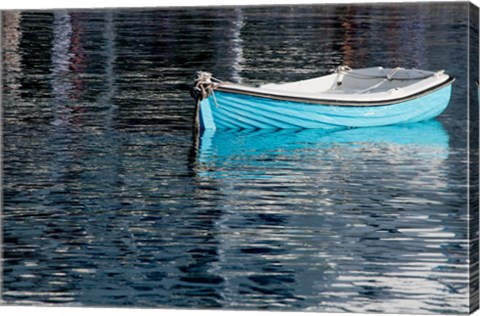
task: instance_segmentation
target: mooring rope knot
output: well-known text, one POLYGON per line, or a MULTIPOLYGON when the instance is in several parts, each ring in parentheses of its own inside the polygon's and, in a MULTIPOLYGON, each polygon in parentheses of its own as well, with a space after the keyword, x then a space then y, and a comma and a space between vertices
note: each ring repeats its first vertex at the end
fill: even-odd
POLYGON ((218 107, 215 96, 213 91, 222 81, 213 77, 211 73, 202 71, 198 71, 195 78, 194 83, 190 90, 190 92, 193 98, 200 101, 207 98, 211 95, 213 96, 215 103, 218 107))

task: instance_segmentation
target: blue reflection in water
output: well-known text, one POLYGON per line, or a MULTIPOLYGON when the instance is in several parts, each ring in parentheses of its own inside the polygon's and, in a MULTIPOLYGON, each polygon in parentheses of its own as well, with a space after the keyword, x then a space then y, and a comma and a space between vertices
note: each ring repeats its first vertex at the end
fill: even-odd
POLYGON ((403 159, 422 158, 421 162, 426 164, 439 163, 448 157, 449 137, 442 124, 435 120, 413 124, 366 128, 349 129, 333 131, 318 129, 286 130, 260 130, 250 131, 246 130, 238 131, 233 130, 221 131, 204 131, 200 138, 198 174, 203 177, 262 177, 271 175, 271 168, 276 169, 288 166, 292 171, 294 177, 296 168, 308 170, 317 167, 321 169, 323 164, 315 164, 320 160, 350 149, 354 149, 351 156, 342 159, 362 159, 366 162, 370 159, 380 159, 379 151, 390 151, 396 157, 390 157, 390 163, 397 163, 403 159))

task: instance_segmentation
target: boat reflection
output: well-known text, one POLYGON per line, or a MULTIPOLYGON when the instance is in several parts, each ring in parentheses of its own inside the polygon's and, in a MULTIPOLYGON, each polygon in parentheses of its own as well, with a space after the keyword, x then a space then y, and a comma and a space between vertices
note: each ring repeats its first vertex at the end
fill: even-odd
MULTIPOLYGON (((197 164, 197 174, 202 177, 224 178, 239 177, 243 178, 266 177, 277 175, 280 170, 283 177, 296 176, 302 173, 321 170, 329 166, 328 162, 336 159, 353 160, 358 164, 359 159, 366 161, 373 159, 384 159, 387 164, 397 165, 403 162, 413 163, 412 159, 416 159, 416 167, 421 164, 433 169, 441 163, 448 157, 449 149, 449 140, 448 135, 441 123, 435 120, 412 124, 366 128, 348 129, 333 131, 318 129, 288 130, 249 130, 204 131, 200 137, 197 164)), ((350 164, 342 164, 343 168, 348 168, 350 164)))
MULTIPOLYGON (((448 178, 449 136, 440 122, 433 120, 416 124, 331 131, 315 129, 265 131, 206 131, 200 136, 196 167, 198 186, 209 189, 201 191, 204 203, 212 203, 218 211, 214 230, 218 257, 211 267, 223 281, 224 307, 247 306, 257 299, 268 303, 271 308, 282 308, 287 304, 299 309, 336 312, 357 311, 368 312, 373 305, 392 313, 407 304, 395 291, 425 295, 421 289, 433 289, 444 296, 435 299, 446 300, 447 296, 462 297, 466 284, 439 281, 430 277, 449 264, 451 275, 460 278, 465 272, 462 255, 450 245, 464 238, 464 228, 449 224, 458 220, 465 212, 453 202, 448 178), (390 307, 383 306, 385 300, 389 301, 390 307), (456 293, 448 292, 453 286, 456 293)), ((422 302, 408 310, 431 310, 430 303, 422 302)))

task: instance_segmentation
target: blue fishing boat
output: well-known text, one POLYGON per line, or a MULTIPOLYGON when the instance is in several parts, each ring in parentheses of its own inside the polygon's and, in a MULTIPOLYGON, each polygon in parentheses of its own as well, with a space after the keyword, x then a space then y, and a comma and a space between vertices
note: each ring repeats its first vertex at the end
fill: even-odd
POLYGON ((373 67, 354 70, 345 66, 340 66, 331 74, 316 78, 289 83, 267 84, 256 87, 220 81, 207 72, 198 72, 191 94, 196 103, 196 125, 200 130, 231 129, 265 129, 310 128, 335 129, 354 127, 369 127, 418 122, 434 118, 443 112, 450 100, 453 78, 441 71, 436 72, 414 69, 373 67))

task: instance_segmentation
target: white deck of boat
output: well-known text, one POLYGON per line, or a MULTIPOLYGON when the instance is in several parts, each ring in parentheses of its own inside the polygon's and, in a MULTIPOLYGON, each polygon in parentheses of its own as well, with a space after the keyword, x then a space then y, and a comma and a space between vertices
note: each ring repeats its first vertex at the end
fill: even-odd
POLYGON ((404 98, 417 94, 434 87, 448 80, 449 76, 445 74, 441 71, 435 72, 413 69, 374 67, 348 71, 344 74, 336 73, 321 77, 289 83, 271 84, 267 84, 257 87, 252 87, 234 84, 224 84, 223 86, 233 90, 255 93, 259 93, 285 97, 304 98, 339 101, 352 101, 359 102, 386 101, 404 98), (390 80, 385 77, 393 73, 390 80))

